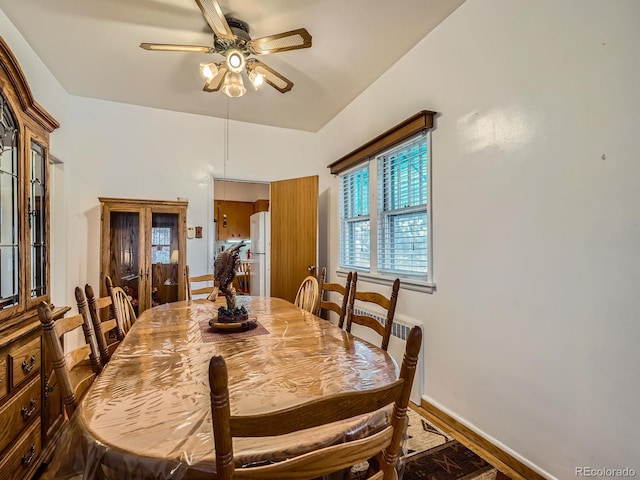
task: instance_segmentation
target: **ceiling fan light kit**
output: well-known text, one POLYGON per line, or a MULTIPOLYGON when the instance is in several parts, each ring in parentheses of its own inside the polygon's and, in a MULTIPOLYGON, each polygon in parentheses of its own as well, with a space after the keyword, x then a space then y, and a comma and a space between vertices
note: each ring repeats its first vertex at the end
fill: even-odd
POLYGON ((227 56, 227 64, 230 70, 235 73, 240 73, 244 68, 246 64, 245 58, 243 54, 240 50, 235 49, 231 49, 226 52, 227 56))
POLYGON ((171 44, 141 43, 139 47, 152 51, 163 51, 209 53, 222 55, 225 59, 218 63, 200 63, 201 72, 206 81, 203 89, 206 93, 221 90, 225 95, 235 98, 243 96, 246 92, 241 72, 246 73, 255 90, 259 89, 265 82, 282 93, 288 92, 293 86, 293 82, 255 58, 251 55, 262 55, 312 47, 312 36, 303 28, 251 40, 248 25, 243 21, 225 16, 216 0, 195 0, 213 33, 213 46, 177 45, 171 44))
POLYGON ((246 89, 242 77, 240 73, 234 72, 228 72, 225 77, 223 85, 221 89, 223 93, 229 97, 234 98, 241 97, 246 94, 246 89))
POLYGON ((201 63, 200 65, 201 73, 205 79, 210 80, 211 80, 217 75, 219 70, 218 66, 214 63, 210 63, 206 64, 201 63))

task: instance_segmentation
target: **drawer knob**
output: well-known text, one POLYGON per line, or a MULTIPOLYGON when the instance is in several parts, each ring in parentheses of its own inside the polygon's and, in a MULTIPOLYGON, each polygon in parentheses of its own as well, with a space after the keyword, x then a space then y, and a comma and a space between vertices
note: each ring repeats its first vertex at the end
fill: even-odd
POLYGON ((31 372, 35 365, 36 361, 36 356, 32 355, 29 360, 28 363, 26 360, 22 362, 21 366, 24 373, 27 374, 31 372))
POLYGON ((28 407, 22 407, 21 412, 24 421, 26 421, 35 413, 36 409, 36 399, 32 398, 29 405, 29 409, 26 408, 28 407))
POLYGON ((23 466, 26 467, 30 465, 35 455, 36 450, 36 446, 35 444, 31 444, 28 455, 23 455, 21 461, 23 466))

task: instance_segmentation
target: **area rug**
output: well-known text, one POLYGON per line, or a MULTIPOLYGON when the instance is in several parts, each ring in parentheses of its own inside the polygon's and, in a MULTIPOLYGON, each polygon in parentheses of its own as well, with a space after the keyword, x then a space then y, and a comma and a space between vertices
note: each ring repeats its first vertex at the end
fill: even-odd
MULTIPOLYGON (((416 412, 409 409, 409 423, 404 450, 405 454, 398 467, 399 477, 405 480, 495 480, 498 473, 495 468, 441 430, 428 422, 416 412)), ((353 468, 351 478, 357 480, 365 478, 365 464, 353 468)))

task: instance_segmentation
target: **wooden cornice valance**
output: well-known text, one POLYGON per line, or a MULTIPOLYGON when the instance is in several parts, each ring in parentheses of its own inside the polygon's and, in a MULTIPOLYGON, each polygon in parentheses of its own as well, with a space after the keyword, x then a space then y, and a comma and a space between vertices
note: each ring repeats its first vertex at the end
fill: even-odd
POLYGON ((423 110, 412 116, 366 143, 357 149, 328 165, 332 174, 338 174, 368 159, 372 156, 401 141, 421 131, 433 128, 433 119, 437 112, 423 110))
MULTIPOLYGON (((0 35, 0 67, 4 72, 7 80, 15 92, 21 107, 28 117, 29 117, 45 130, 50 133, 61 125, 44 109, 44 108, 35 101, 24 74, 17 60, 9 47, 0 35)), ((1 77, 0 79, 0 87, 4 87, 1 77)))

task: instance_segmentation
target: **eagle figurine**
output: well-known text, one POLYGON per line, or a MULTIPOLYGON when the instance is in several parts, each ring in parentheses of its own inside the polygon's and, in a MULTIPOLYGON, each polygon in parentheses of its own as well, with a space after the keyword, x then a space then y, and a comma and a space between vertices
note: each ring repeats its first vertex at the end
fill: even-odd
POLYGON ((233 296, 233 292, 228 289, 229 285, 231 285, 236 274, 237 267, 240 262, 239 257, 240 249, 245 246, 244 240, 220 253, 215 259, 214 264, 214 278, 218 283, 219 289, 229 301, 229 298, 233 296))

